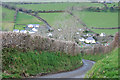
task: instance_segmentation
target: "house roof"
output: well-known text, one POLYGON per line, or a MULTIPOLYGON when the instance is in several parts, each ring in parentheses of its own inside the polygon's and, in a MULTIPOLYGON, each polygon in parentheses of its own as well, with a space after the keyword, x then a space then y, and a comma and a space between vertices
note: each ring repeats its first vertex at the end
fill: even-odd
POLYGON ((18 29, 14 29, 13 31, 20 31, 18 29))
POLYGON ((89 37, 85 40, 95 40, 93 37, 89 37))
POLYGON ((85 39, 81 37, 81 38, 78 39, 85 39))
POLYGON ((25 27, 25 30, 31 30, 33 29, 29 27, 25 27))
POLYGON ((28 26, 39 27, 39 24, 28 24, 28 26))
POLYGON ((22 30, 19 32, 26 32, 26 30, 22 30))

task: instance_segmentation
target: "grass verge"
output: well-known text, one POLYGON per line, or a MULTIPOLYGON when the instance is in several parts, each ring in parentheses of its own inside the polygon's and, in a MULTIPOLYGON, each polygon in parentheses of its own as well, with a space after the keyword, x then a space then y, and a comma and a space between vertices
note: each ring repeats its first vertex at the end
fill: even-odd
POLYGON ((90 71, 88 71, 85 77, 90 78, 118 78, 118 69, 119 71, 118 66, 118 48, 109 53, 102 56, 103 55, 90 56, 92 57, 88 56, 86 57, 87 59, 97 61, 90 71))
POLYGON ((31 52, 22 52, 15 49, 5 48, 7 49, 3 49, 3 78, 19 78, 33 76, 39 74, 54 73, 59 72, 72 70, 81 66, 82 64, 81 56, 80 55, 74 56, 73 56, 66 54, 58 52, 48 52, 44 51, 40 52, 35 51, 33 52, 29 51, 31 52))

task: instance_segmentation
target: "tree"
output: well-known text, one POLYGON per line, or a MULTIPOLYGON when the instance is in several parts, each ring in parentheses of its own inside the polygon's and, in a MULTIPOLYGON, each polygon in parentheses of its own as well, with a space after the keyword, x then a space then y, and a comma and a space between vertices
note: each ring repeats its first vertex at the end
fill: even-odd
POLYGON ((110 11, 113 12, 114 10, 114 8, 112 7, 110 7, 110 11))

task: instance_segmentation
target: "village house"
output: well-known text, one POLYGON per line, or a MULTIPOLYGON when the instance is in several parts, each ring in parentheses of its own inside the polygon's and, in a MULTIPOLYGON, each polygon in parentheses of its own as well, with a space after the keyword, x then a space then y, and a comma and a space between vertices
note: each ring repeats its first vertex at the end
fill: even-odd
POLYGON ((14 29, 13 32, 19 33, 19 30, 18 29, 14 29))
POLYGON ((26 30, 30 33, 34 33, 38 31, 38 28, 41 26, 38 24, 29 24, 25 27, 25 31, 26 30))
POLYGON ((32 28, 34 27, 33 24, 28 24, 27 27, 32 28))
POLYGON ((46 36, 51 37, 53 36, 52 33, 47 33, 49 34, 46 36))
POLYGON ((27 33, 27 31, 25 30, 21 30, 20 33, 27 33))
POLYGON ((93 37, 89 37, 84 41, 87 43, 96 43, 95 39, 93 37))
POLYGON ((27 32, 30 34, 32 34, 36 32, 32 30, 31 30, 27 32))
POLYGON ((86 40, 83 38, 79 38, 79 41, 84 42, 86 40))
POLYGON ((89 33, 85 36, 89 36, 89 37, 94 35, 91 33, 89 33))
POLYGON ((79 32, 76 32, 77 35, 79 35, 79 32))
POLYGON ((100 36, 102 37, 107 35, 105 33, 101 33, 100 36))
POLYGON ((38 27, 36 27, 32 28, 33 31, 37 32, 38 31, 38 27))

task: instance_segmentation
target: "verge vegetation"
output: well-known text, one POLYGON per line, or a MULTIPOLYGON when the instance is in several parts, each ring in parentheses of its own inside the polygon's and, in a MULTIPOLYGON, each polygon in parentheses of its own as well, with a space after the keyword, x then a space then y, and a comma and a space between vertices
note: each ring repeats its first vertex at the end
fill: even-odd
POLYGON ((89 60, 93 60, 96 61, 96 62, 92 69, 89 71, 88 72, 86 75, 86 77, 93 78, 118 78, 118 69, 119 71, 118 64, 118 51, 120 48, 118 48, 109 53, 102 55, 104 54, 96 55, 92 55, 94 56, 89 55, 85 55, 84 58, 89 60))
POLYGON ((25 77, 34 76, 38 74, 41 75, 49 73, 54 73, 59 72, 72 70, 81 66, 82 66, 82 62, 80 54, 76 56, 73 56, 66 54, 58 52, 49 52, 43 51, 39 52, 35 51, 23 52, 20 50, 18 50, 10 48, 5 48, 7 49, 3 49, 3 78, 20 78, 25 77))

